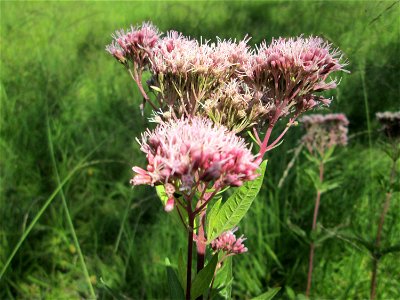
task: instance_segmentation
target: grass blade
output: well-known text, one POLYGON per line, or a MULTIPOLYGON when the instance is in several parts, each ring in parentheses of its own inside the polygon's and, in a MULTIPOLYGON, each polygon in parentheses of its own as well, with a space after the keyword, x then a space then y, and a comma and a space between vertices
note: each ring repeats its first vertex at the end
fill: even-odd
MULTIPOLYGON (((72 220, 68 207, 64 193, 61 186, 60 191, 60 195, 62 200, 62 204, 64 208, 68 225, 70 229, 79 258, 82 266, 83 272, 89 288, 91 298, 96 299, 96 294, 95 294, 93 286, 91 282, 90 277, 80 245, 76 233, 72 220)), ((50 127, 49 120, 47 116, 47 131, 49 147, 50 152, 55 174, 57 180, 57 184, 59 187, 61 183, 58 171, 54 153, 54 149, 53 144, 50 127)))

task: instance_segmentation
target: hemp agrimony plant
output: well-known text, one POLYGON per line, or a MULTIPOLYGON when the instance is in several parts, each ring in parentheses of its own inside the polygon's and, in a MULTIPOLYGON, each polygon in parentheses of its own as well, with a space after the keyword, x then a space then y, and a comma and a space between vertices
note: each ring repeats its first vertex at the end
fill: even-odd
POLYGON ((347 135, 349 122, 344 114, 336 114, 318 115, 312 115, 304 116, 301 120, 306 132, 302 139, 306 149, 305 154, 308 160, 312 163, 314 167, 306 170, 312 181, 316 191, 316 195, 312 225, 310 237, 310 243, 309 262, 306 292, 306 296, 309 297, 311 289, 314 255, 315 249, 318 245, 317 228, 317 219, 320 205, 321 195, 324 193, 337 187, 339 183, 336 179, 324 180, 325 167, 328 162, 334 160, 333 154, 336 146, 346 146, 348 138, 347 135))
POLYGON ((145 104, 149 104, 154 110, 152 120, 158 124, 154 130, 147 130, 138 141, 147 159, 147 168, 134 167, 133 185, 145 184, 155 187, 166 211, 174 215, 182 224, 187 236, 187 251, 186 260, 180 254, 177 271, 171 268, 167 271, 172 298, 201 299, 205 297, 211 298, 217 295, 230 299, 232 278, 232 256, 247 252, 243 237, 235 237, 236 227, 250 207, 261 187, 266 166, 265 153, 277 146, 299 115, 314 108, 329 104, 331 100, 320 97, 320 92, 337 87, 335 80, 329 80, 329 75, 336 71, 343 71, 344 64, 340 52, 319 37, 280 39, 273 39, 270 45, 264 42, 252 49, 248 44, 250 38, 246 37, 238 42, 234 40, 198 41, 175 31, 169 31, 164 35, 150 23, 144 23, 140 26, 118 31, 113 36, 113 41, 105 49, 122 64, 137 85, 143 98, 142 111, 145 104), (286 128, 271 141, 272 131, 280 119, 286 119, 286 128), (253 152, 244 138, 250 136, 258 149, 253 152), (192 267, 194 245, 197 253, 196 272, 192 267), (229 188, 235 189, 227 199, 223 200, 222 195, 229 188), (148 79, 144 84, 143 76, 146 72, 148 79))
POLYGON ((376 295, 379 262, 385 255, 396 251, 400 251, 400 247, 399 244, 395 245, 390 245, 386 247, 382 247, 382 238, 385 218, 389 210, 392 197, 394 192, 399 192, 400 183, 397 174, 398 162, 400 159, 400 112, 384 112, 382 113, 377 113, 376 116, 382 127, 385 137, 383 144, 383 148, 391 161, 391 165, 388 178, 389 179, 383 180, 383 187, 385 191, 385 201, 384 201, 378 222, 378 228, 374 244, 367 248, 371 251, 372 261, 371 283, 370 298, 371 300, 375 299, 376 295))

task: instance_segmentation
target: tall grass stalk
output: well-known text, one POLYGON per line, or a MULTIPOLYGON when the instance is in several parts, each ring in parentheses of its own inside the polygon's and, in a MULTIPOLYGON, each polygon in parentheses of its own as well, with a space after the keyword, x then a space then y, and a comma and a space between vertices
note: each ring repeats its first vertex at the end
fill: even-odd
POLYGON ((372 171, 372 161, 373 163, 372 154, 373 147, 372 144, 372 137, 371 124, 370 113, 368 95, 365 79, 365 71, 366 67, 365 66, 365 62, 364 62, 361 68, 360 73, 363 92, 363 96, 365 109, 365 113, 367 125, 368 138, 369 152, 369 156, 370 176, 371 181, 373 176, 372 171))
POLYGON ((63 187, 72 177, 78 171, 85 168, 99 163, 99 161, 84 163, 87 157, 85 157, 73 170, 69 172, 67 176, 60 183, 57 187, 49 197, 35 216, 32 221, 29 225, 24 232, 8 258, 2 269, 0 273, 0 281, 8 268, 11 262, 23 243, 26 239, 43 214, 56 197, 63 187))
MULTIPOLYGON (((67 221, 68 225, 70 229, 79 258, 85 278, 89 287, 90 295, 92 299, 96 299, 96 296, 85 261, 75 229, 72 220, 68 207, 64 192, 61 186, 59 193, 62 200, 62 204, 64 208, 67 221)), ((52 162, 54 168, 55 176, 56 174, 57 185, 60 186, 61 182, 54 153, 53 139, 52 138, 51 132, 48 115, 47 115, 46 119, 47 123, 47 132, 49 148, 52 162)))

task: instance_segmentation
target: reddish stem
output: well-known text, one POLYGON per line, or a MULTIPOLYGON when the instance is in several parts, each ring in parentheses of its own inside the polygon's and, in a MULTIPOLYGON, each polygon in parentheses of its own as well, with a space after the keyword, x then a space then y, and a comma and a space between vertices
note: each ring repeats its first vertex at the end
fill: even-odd
MULTIPOLYGON (((311 242, 310 246, 309 263, 307 281, 306 297, 309 297, 310 292, 311 288, 312 277, 313 267, 314 252, 315 248, 314 242, 311 242)), ((316 228, 316 225, 317 219, 320 203, 321 191, 319 190, 318 189, 315 204, 313 219, 312 228, 312 232, 314 232, 316 228)), ((321 184, 323 180, 324 170, 324 165, 322 161, 321 160, 319 167, 319 177, 321 184)))
POLYGON ((197 243, 196 241, 197 249, 197 273, 204 268, 205 259, 206 245, 206 240, 204 228, 205 224, 206 214, 206 210, 204 210, 200 213, 199 220, 199 224, 197 236, 197 243))
POLYGON ((142 95, 146 102, 147 102, 151 105, 154 110, 157 110, 157 108, 151 100, 145 91, 142 85, 140 77, 137 71, 136 66, 134 66, 134 70, 132 74, 132 72, 130 69, 128 70, 131 76, 136 83, 142 95))
POLYGON ((216 188, 216 190, 208 195, 206 193, 205 199, 204 197, 205 201, 201 203, 201 204, 194 212, 195 216, 196 215, 202 211, 210 201, 219 191, 220 190, 216 188))
POLYGON ((206 220, 206 209, 204 209, 209 202, 214 196, 218 191, 217 187, 214 192, 210 193, 206 193, 207 186, 204 186, 202 193, 203 196, 199 199, 198 206, 194 212, 194 216, 200 213, 199 218, 199 224, 197 236, 197 273, 204 268, 205 259, 206 245, 206 238, 204 229, 206 220))

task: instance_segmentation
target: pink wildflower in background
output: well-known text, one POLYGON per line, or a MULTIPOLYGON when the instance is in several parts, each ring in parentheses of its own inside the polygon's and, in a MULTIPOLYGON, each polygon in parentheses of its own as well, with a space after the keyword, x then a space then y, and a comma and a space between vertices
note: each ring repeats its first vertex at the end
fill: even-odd
POLYGON ((211 246, 214 251, 223 251, 228 255, 232 255, 244 253, 248 251, 248 249, 244 246, 243 242, 247 239, 243 237, 243 234, 240 238, 236 238, 235 234, 234 234, 238 229, 237 227, 233 229, 223 233, 217 238, 211 242, 211 246))
POLYGON ((348 141, 348 126, 349 122, 344 114, 329 114, 325 115, 316 114, 305 116, 300 120, 305 128, 306 132, 302 139, 310 153, 313 153, 317 150, 320 155, 324 154, 326 150, 337 145, 346 146, 348 141))
POLYGON ((176 190, 185 191, 190 191, 200 182, 206 183, 213 182, 214 188, 221 189, 227 186, 241 186, 244 181, 253 180, 258 176, 257 171, 260 163, 247 147, 245 141, 232 132, 228 131, 226 127, 213 124, 211 120, 198 117, 188 119, 173 120, 159 124, 153 131, 149 130, 143 134, 140 142, 142 151, 146 154, 148 164, 146 170, 136 167, 132 168, 136 174, 131 181, 132 185, 146 184, 150 185, 170 183, 176 190))
POLYGON ((385 133, 389 138, 399 138, 400 136, 400 111, 398 112, 380 112, 376 113, 376 116, 378 120, 382 126, 385 133))

